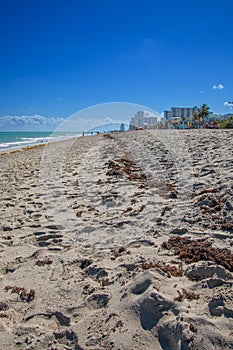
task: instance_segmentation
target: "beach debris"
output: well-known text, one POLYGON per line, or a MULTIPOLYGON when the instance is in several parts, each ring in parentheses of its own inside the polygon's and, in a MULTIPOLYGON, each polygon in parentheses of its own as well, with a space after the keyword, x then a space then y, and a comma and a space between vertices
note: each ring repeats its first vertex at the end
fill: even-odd
POLYGON ((126 158, 118 158, 120 159, 110 160, 106 163, 105 162, 105 166, 109 169, 106 174, 108 176, 116 176, 116 178, 120 177, 121 178, 125 175, 129 181, 134 181, 142 183, 146 183, 147 179, 147 178, 142 169, 142 168, 138 167, 135 162, 126 158))
POLYGON ((11 293, 15 293, 18 294, 18 300, 20 300, 24 302, 31 302, 35 297, 35 292, 32 288, 28 293, 24 287, 10 286, 6 286, 4 289, 7 293, 10 289, 11 291, 11 293))
POLYGON ((104 134, 103 137, 107 139, 114 140, 115 138, 110 134, 104 134))
POLYGON ((117 178, 122 178, 124 174, 124 173, 120 165, 115 162, 111 160, 110 160, 104 165, 109 169, 106 173, 107 176, 111 176, 111 177, 115 176, 117 178))
POLYGON ((111 260, 114 260, 120 255, 127 250, 126 249, 126 248, 122 246, 118 248, 113 251, 113 257, 112 255, 111 260))
POLYGON ((143 270, 152 269, 158 268, 169 275, 176 276, 174 277, 179 277, 183 276, 184 272, 182 263, 179 263, 178 267, 174 266, 175 265, 170 265, 163 262, 158 261, 156 262, 146 262, 141 265, 141 267, 143 270))
POLYGON ((38 260, 36 261, 36 265, 41 266, 47 265, 51 265, 53 262, 51 259, 47 258, 43 260, 38 260))
POLYGON ((188 264, 196 262, 203 260, 204 261, 211 261, 218 265, 225 267, 229 271, 233 272, 233 255, 229 249, 223 248, 217 248, 213 247, 211 243, 206 239, 199 239, 195 240, 188 237, 173 236, 166 242, 161 243, 163 249, 173 250, 176 255, 183 261, 188 264))
POLYGON ((177 289, 178 297, 174 298, 174 301, 178 301, 181 302, 185 299, 191 300, 195 300, 199 299, 199 294, 198 294, 194 292, 188 291, 184 288, 182 288, 182 292, 181 292, 178 290, 177 289))

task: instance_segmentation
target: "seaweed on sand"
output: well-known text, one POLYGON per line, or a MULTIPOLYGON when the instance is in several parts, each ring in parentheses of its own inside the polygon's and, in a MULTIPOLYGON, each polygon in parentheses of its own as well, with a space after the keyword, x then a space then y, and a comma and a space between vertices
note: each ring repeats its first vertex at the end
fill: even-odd
POLYGON ((206 239, 199 239, 195 240, 188 237, 173 236, 166 242, 161 243, 163 249, 173 250, 176 255, 187 264, 196 262, 201 261, 211 261, 226 268, 229 271, 233 272, 233 255, 229 249, 223 248, 219 248, 213 247, 211 243, 206 239))
POLYGON ((7 291, 11 290, 11 293, 15 293, 18 294, 18 297, 21 301, 30 302, 35 299, 35 292, 32 288, 30 291, 31 292, 27 292, 25 288, 21 287, 13 286, 6 286, 5 289, 5 291, 7 291))
POLYGON ((158 268, 162 271, 176 277, 180 277, 183 276, 184 271, 183 270, 182 263, 180 263, 178 267, 172 265, 166 264, 163 262, 150 262, 148 263, 143 263, 142 268, 143 269, 145 270, 153 268, 158 268))

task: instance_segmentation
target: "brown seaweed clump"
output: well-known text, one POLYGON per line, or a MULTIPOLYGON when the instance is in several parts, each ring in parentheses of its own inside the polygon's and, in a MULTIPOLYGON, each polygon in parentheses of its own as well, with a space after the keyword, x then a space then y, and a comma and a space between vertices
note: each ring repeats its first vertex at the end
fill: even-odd
POLYGON ((36 261, 36 265, 40 266, 49 265, 50 265, 54 262, 50 259, 45 259, 43 260, 38 260, 36 261))
POLYGON ((233 254, 228 249, 224 248, 217 248, 213 247, 209 241, 205 239, 199 239, 195 240, 188 237, 172 236, 167 242, 163 242, 162 248, 175 251, 174 252, 177 256, 187 264, 196 262, 201 261, 211 261, 226 268, 229 271, 233 272, 233 254))
POLYGON ((18 298, 22 301, 27 302, 31 302, 35 297, 35 292, 32 288, 30 291, 31 292, 27 292, 25 288, 23 288, 15 286, 6 286, 5 289, 5 291, 7 291, 11 290, 11 293, 15 293, 18 294, 18 298))
POLYGON ((131 160, 124 158, 119 158, 114 161, 110 160, 104 165, 109 169, 106 174, 108 176, 114 176, 117 178, 121 178, 125 175, 129 181, 134 181, 145 184, 145 186, 147 182, 147 178, 145 174, 143 173, 143 169, 137 166, 135 162, 131 160))
POLYGON ((177 267, 172 265, 166 264, 163 262, 151 262, 147 263, 143 263, 142 268, 143 269, 145 270, 153 268, 158 268, 164 272, 176 277, 180 277, 183 276, 184 271, 183 270, 182 263, 177 267))
POLYGON ((182 302, 184 299, 193 300, 198 300, 199 298, 199 294, 196 293, 191 291, 187 291, 186 289, 182 288, 182 292, 181 293, 178 289, 177 291, 178 295, 179 296, 174 299, 176 301, 182 302))

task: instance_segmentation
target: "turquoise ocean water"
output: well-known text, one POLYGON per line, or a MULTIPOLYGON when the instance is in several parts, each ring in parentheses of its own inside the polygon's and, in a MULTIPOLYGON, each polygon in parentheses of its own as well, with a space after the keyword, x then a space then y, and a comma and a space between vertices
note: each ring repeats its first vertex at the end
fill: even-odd
POLYGON ((42 132, 30 132, 26 131, 28 132, 0 132, 0 151, 15 149, 21 148, 42 143, 44 143, 61 140, 77 136, 77 137, 81 135, 80 133, 71 133, 66 132, 62 133, 42 132))

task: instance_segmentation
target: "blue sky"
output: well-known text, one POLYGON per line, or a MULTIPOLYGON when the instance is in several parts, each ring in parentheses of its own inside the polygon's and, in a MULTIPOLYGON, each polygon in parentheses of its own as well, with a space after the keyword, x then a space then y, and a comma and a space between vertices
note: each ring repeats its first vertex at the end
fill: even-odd
POLYGON ((207 103, 213 112, 226 113, 232 112, 225 102, 233 100, 233 47, 232 43, 233 33, 233 0, 166 0, 75 0, 8 0, 0 2, 0 118, 6 116, 26 116, 39 115, 56 118, 65 118, 82 109, 97 104, 118 101, 145 105, 160 113, 172 106, 192 106, 207 103))

